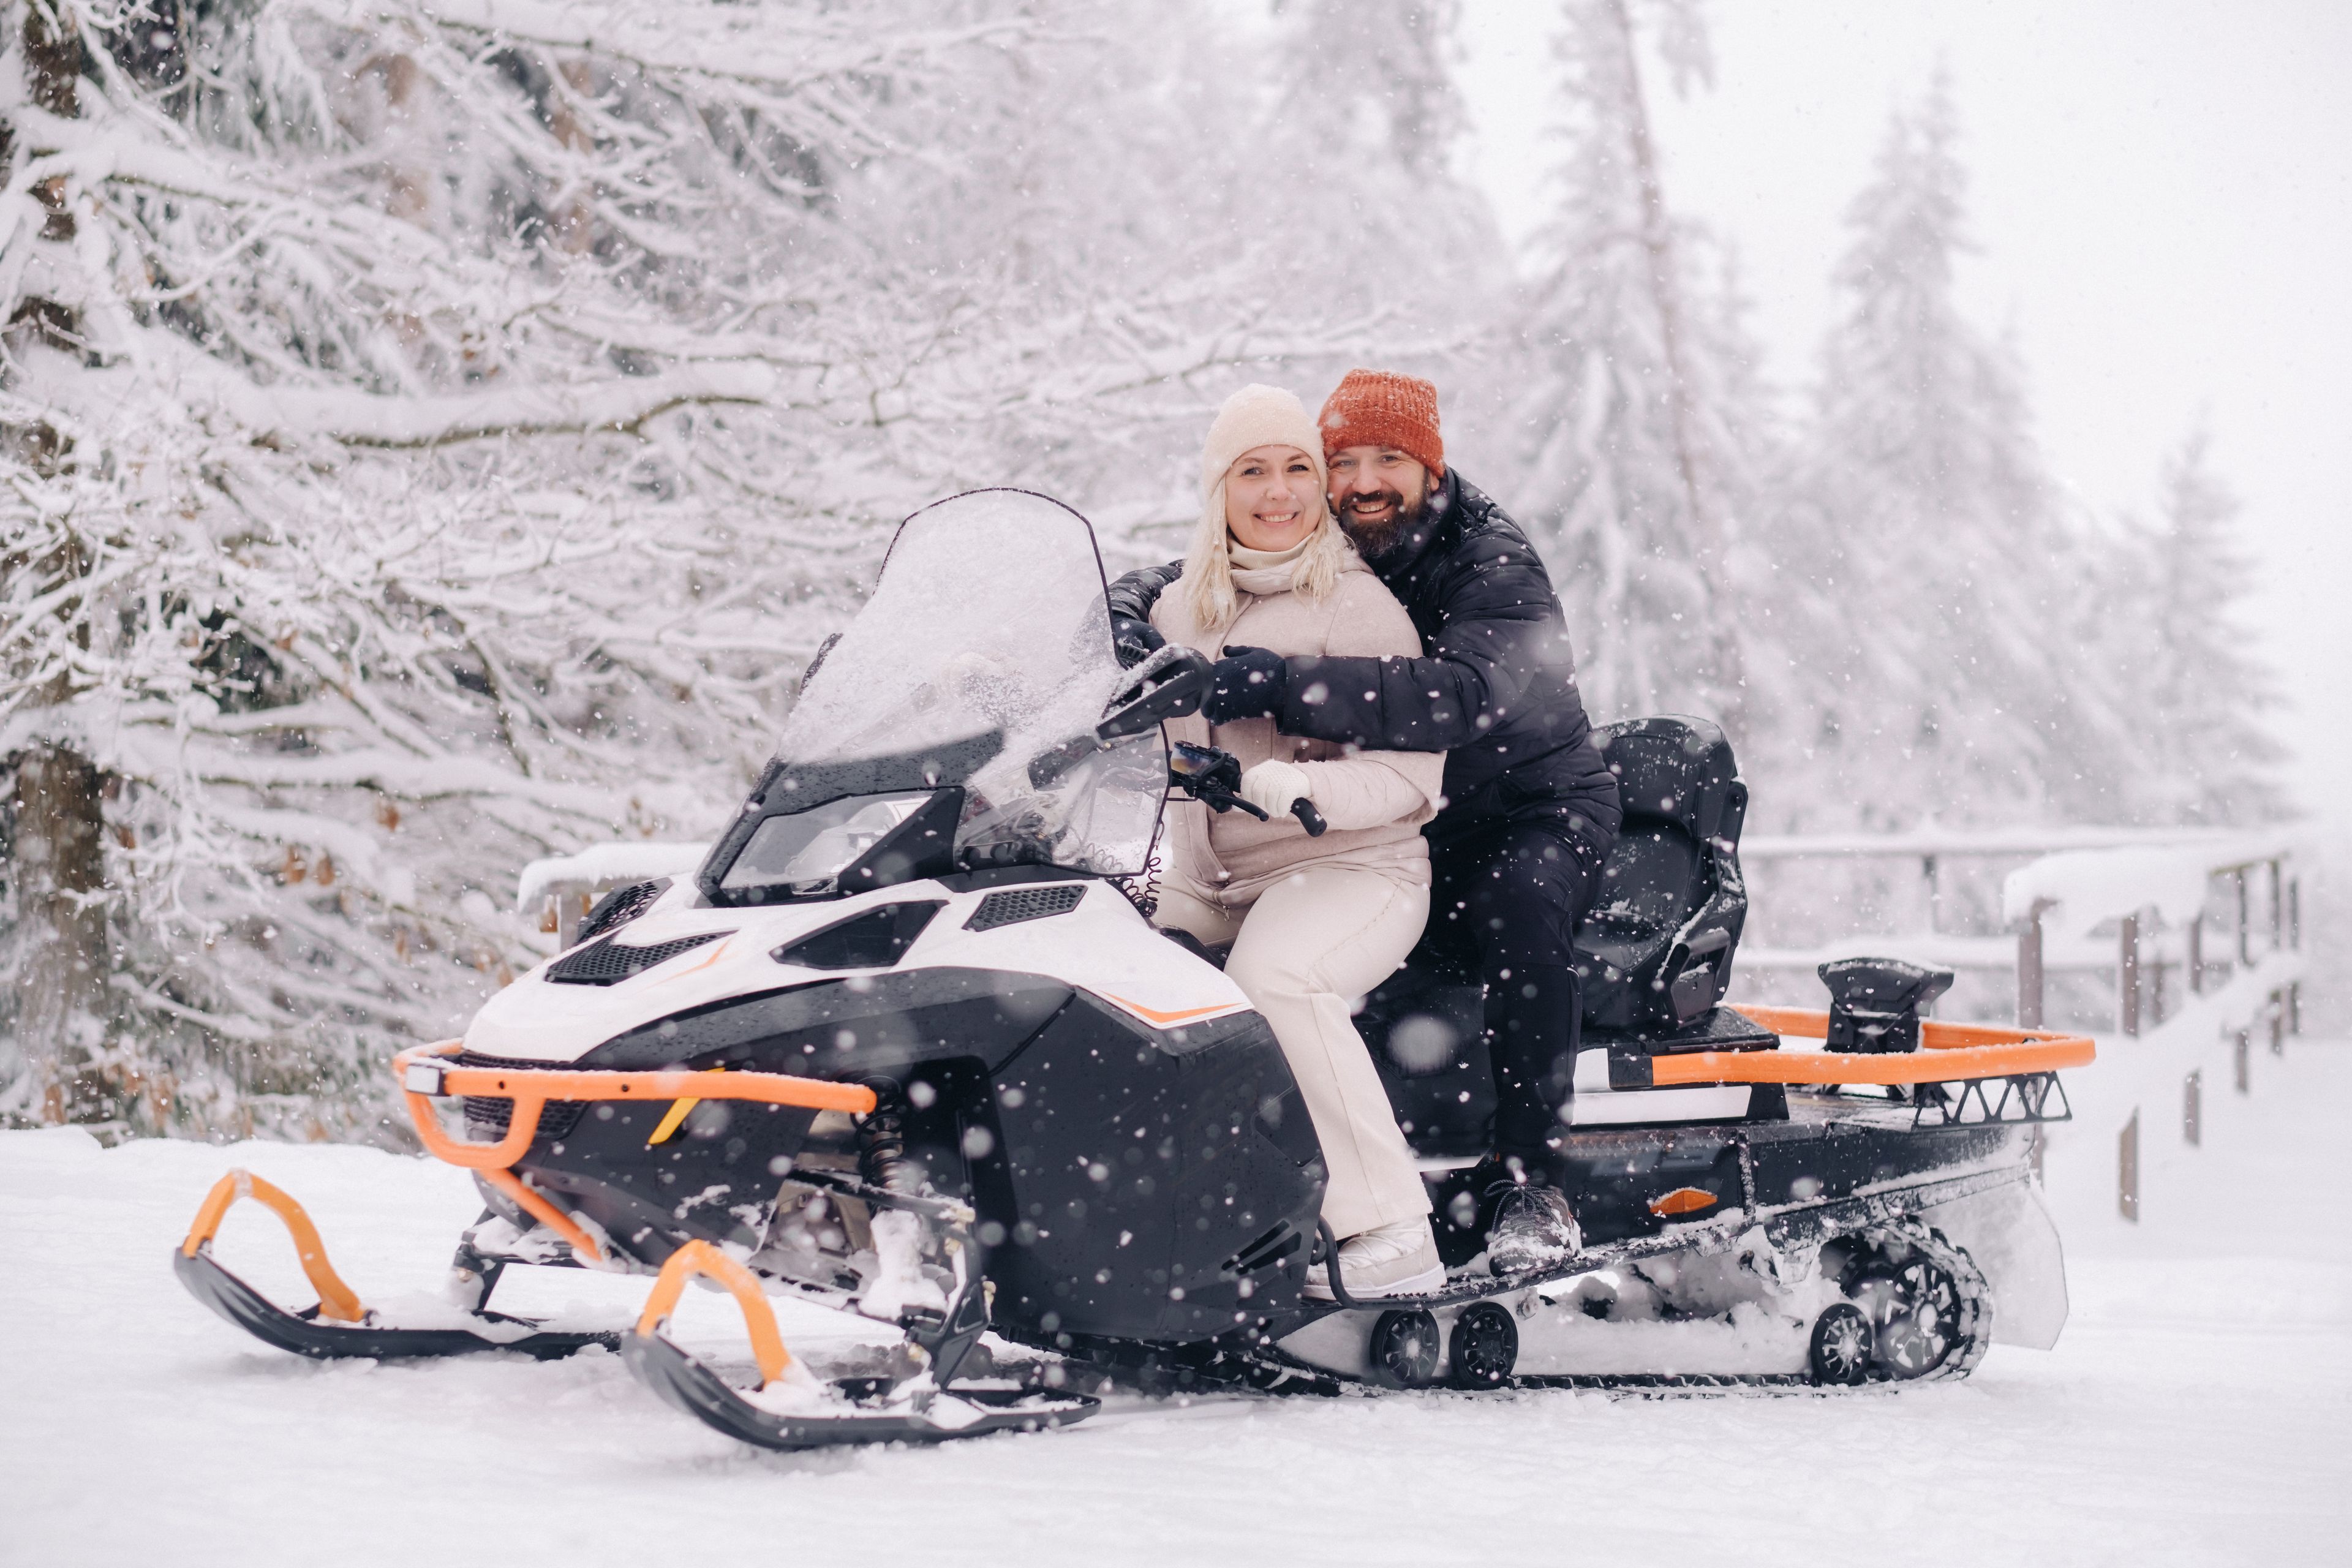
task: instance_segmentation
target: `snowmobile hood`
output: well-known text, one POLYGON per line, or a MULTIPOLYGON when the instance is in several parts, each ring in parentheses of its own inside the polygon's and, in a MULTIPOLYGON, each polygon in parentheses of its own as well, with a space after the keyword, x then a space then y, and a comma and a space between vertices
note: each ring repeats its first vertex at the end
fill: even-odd
POLYGON ((609 984, 569 984, 550 975, 597 943, 585 943, 541 964, 490 999, 463 1036, 467 1051, 510 1061, 569 1065, 617 1037, 733 997, 925 968, 952 968, 1049 978, 1088 993, 1157 1030, 1169 1030, 1244 1011, 1250 1005, 1239 987, 1213 966, 1192 958, 1154 931, 1115 888, 1094 880, 1046 884, 1074 890, 1050 916, 998 921, 982 905, 1039 889, 1034 882, 1013 888, 957 888, 934 880, 910 882, 848 899, 750 909, 692 908, 682 888, 607 938, 614 953, 671 952, 609 984), (896 963, 819 969, 777 957, 803 938, 898 903, 937 906, 896 963))

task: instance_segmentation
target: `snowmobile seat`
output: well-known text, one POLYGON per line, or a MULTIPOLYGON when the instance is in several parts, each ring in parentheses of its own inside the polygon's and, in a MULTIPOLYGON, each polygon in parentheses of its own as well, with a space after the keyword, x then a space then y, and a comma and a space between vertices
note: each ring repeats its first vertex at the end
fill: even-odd
POLYGON ((1736 851, 1748 798, 1727 741, 1717 725, 1703 719, 1667 716, 1623 721, 1595 731, 1603 759, 1619 781, 1624 822, 1603 868, 1601 888, 1595 907, 1576 932, 1574 950, 1587 1028, 1672 1047, 1665 1038, 1703 1022, 1724 995, 1748 906, 1736 851))
MULTIPOLYGON (((1719 727, 1694 718, 1658 717, 1619 723, 1596 732, 1604 759, 1620 781, 1625 825, 1604 866, 1600 904, 1576 933, 1575 955, 1583 992, 1581 1048, 1645 1056, 1689 1051, 1771 1048, 1778 1039, 1734 1011, 1719 1009, 1748 905, 1736 852, 1748 797, 1719 727)), ((1485 995, 1477 975, 1442 972, 1419 954, 1369 995, 1356 1020, 1411 1141, 1424 1154, 1482 1150, 1495 1095, 1483 1040, 1485 995)))

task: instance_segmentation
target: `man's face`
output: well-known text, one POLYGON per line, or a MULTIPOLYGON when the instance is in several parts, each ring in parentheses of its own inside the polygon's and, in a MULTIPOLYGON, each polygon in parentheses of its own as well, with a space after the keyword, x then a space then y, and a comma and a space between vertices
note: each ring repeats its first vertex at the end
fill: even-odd
POLYGON ((1349 536, 1367 560, 1376 560, 1392 549, 1420 513, 1431 486, 1431 473, 1420 461, 1393 447, 1360 445, 1328 455, 1331 510, 1349 536))

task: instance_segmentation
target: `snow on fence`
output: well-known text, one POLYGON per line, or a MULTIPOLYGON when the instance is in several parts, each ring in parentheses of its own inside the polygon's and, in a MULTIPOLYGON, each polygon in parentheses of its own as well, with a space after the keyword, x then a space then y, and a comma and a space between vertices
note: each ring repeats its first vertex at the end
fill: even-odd
POLYGON ((2265 1033, 2273 1054, 2283 1054, 2285 1035, 2300 1032, 2301 910, 2293 840, 2278 834, 2076 828, 1969 833, 1924 830, 1900 835, 1756 836, 1741 844, 1743 860, 1874 858, 1918 859, 1927 896, 1927 931, 1848 937, 1819 951, 1759 948, 1741 952, 1738 963, 1756 969, 1810 968, 1829 958, 1868 952, 1961 969, 2014 970, 2019 1025, 2043 1025, 2045 977, 2059 969, 2107 971, 2117 980, 2114 1033, 2095 1066, 2066 1082, 2075 1122, 2057 1137, 2098 1136, 2115 1141, 2117 1212, 2127 1221, 2139 1218, 2142 1132, 2154 1136, 2158 1114, 2177 1103, 2183 1142, 2201 1143, 2204 1090, 2225 1059, 2236 1093, 2249 1093, 2254 1037, 2265 1033), (1941 868, 1951 859, 2034 857, 2003 879, 2001 910, 2014 935, 1951 933, 1936 930, 1941 868), (2173 994, 2167 982, 2177 972, 2185 994, 2173 994))
POLYGON ((2178 972, 2193 995, 2210 979, 2252 962, 2258 929, 2266 924, 2271 946, 2292 946, 2284 933, 2300 925, 2299 886, 2287 873, 2294 847, 2285 837, 2197 830, 2068 827, 1985 831, 1923 829, 1898 834, 1751 835, 1738 851, 1745 863, 1872 858, 1917 860, 1926 898, 1927 929, 1843 938, 1819 947, 1743 946, 1738 963, 1747 971, 1808 970, 1868 944, 1873 953, 1967 971, 2014 972, 2021 1025, 2042 1023, 2044 978, 2061 970, 2105 972, 2117 976, 2118 1030, 2137 1036, 2143 1012, 2160 1019, 2170 1010, 2169 978, 2178 972), (1940 930, 1944 872, 1955 861, 2004 858, 2031 861, 2005 880, 2003 902, 2010 932, 1970 934, 1940 930), (2205 909, 2214 876, 2231 879, 2235 908, 2231 955, 2216 959, 2206 951, 2205 909), (2254 906, 2266 900, 2266 919, 2254 906))
POLYGON ((615 887, 692 873, 700 864, 709 849, 709 844, 664 841, 624 841, 595 846, 573 855, 539 859, 527 865, 520 877, 517 908, 528 911, 536 901, 541 905, 541 931, 555 936, 558 952, 571 946, 582 920, 603 893, 615 887))
POLYGON ((2116 933, 2117 1032, 2126 1038, 2103 1049, 2098 1064, 2069 1085, 2077 1130, 2115 1138, 2117 1211, 2128 1222, 2140 1218, 2143 1119, 2178 1104, 2181 1140, 2191 1148, 2201 1144, 2206 1072, 2227 1049, 2235 1092, 2251 1093, 2250 1058, 2256 1030, 2267 1031, 2272 1053, 2283 1055, 2287 1033, 2300 1033, 2301 940, 2300 886, 2292 873, 2293 844, 2281 836, 2233 835, 2183 844, 2069 850, 2043 857, 2010 874, 2003 886, 2004 915, 2018 926, 2018 1018, 2029 1027, 2042 1024, 2044 943, 2055 931, 2085 939, 2112 924, 2116 933), (2216 881, 2222 883, 2231 912, 2229 952, 2218 957, 2207 953, 2206 920, 2216 881), (2163 980, 2174 948, 2189 994, 2168 1016, 2163 980), (2266 919, 2256 919, 2255 899, 2265 895, 2266 919))

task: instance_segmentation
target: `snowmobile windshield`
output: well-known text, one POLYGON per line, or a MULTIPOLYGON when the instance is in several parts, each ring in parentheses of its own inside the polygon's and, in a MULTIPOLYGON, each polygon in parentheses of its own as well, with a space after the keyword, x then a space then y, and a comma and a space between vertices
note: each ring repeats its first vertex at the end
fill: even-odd
MULTIPOLYGON (((912 787, 961 785, 964 793, 953 846, 957 867, 1033 863, 1102 874, 1138 874, 1144 868, 1165 793, 1166 753, 1159 730, 1110 742, 1072 766, 1042 773, 1030 764, 1092 731, 1124 680, 1111 641, 1105 583, 1090 525, 1062 504, 1029 492, 995 489, 960 495, 919 510, 900 527, 870 599, 823 658, 785 724, 770 777, 792 782, 811 806, 851 794, 882 795, 912 787)), ((777 843, 763 859, 793 860, 802 875, 815 868, 815 848, 838 837, 845 850, 875 813, 860 810, 806 836, 766 823, 777 843)))

